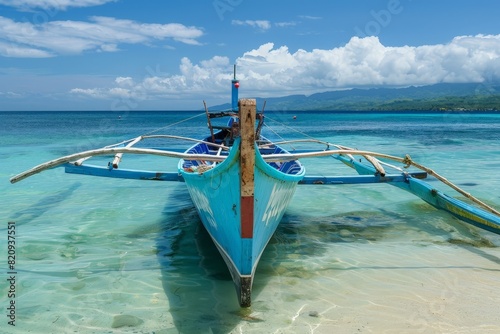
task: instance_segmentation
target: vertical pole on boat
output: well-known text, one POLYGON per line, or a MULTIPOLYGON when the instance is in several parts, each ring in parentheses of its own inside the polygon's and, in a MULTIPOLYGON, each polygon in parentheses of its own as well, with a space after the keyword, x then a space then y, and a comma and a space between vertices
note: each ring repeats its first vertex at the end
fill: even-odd
POLYGON ((233 80, 231 81, 232 85, 232 91, 231 89, 232 95, 232 105, 231 107, 233 112, 238 112, 238 96, 239 80, 236 79, 236 65, 234 65, 233 76, 233 80))
POLYGON ((253 232, 254 186, 255 147, 255 131, 256 109, 256 99, 243 99, 239 101, 241 147, 240 145, 240 161, 241 179, 240 183, 241 195, 241 234, 242 238, 253 238, 253 232))
MULTIPOLYGON (((254 192, 255 140, 256 99, 243 99, 239 101, 239 113, 240 135, 241 140, 240 145, 240 219, 242 250, 242 262, 251 262, 254 224, 254 192)), ((251 294, 253 274, 240 277, 238 292, 240 304, 243 308, 251 306, 251 294)))

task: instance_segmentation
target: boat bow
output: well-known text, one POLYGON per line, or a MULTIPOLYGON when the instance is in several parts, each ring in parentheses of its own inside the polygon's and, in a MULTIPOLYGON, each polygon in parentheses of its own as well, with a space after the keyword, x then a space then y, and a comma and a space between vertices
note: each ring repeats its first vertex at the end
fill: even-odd
MULTIPOLYGON (((242 100, 240 104, 240 137, 235 140, 227 158, 221 163, 214 164, 203 171, 193 170, 191 166, 202 166, 204 162, 193 160, 181 160, 177 169, 185 182, 202 221, 229 268, 236 288, 240 305, 246 307, 251 306, 251 294, 254 275, 260 258, 267 244, 274 233, 293 195, 298 182, 304 177, 305 169, 296 161, 296 170, 279 171, 264 160, 255 141, 255 100, 242 100)), ((197 151, 196 147, 192 147, 189 151, 197 151)))

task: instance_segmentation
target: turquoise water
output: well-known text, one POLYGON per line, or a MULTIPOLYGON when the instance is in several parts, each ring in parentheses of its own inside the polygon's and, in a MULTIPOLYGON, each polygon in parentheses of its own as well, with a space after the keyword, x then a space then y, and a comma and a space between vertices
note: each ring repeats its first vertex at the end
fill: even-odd
MULTIPOLYGON (((77 151, 101 147, 173 124, 162 132, 199 137, 207 133, 204 116, 196 112, 87 112, 14 112, 0 114, 0 177, 1 257, 0 303, 2 310, 0 333, 354 333, 496 333, 500 331, 500 322, 496 311, 500 301, 500 237, 465 225, 445 213, 439 212, 411 195, 386 185, 322 186, 299 186, 282 223, 265 251, 256 274, 252 308, 245 310, 239 308, 232 282, 223 261, 202 226, 182 183, 155 182, 98 178, 66 174, 60 169, 53 169, 13 185, 7 181, 13 175, 42 162, 77 151), (15 298, 9 298, 8 238, 9 222, 16 222, 15 298), (8 306, 13 299, 16 306, 15 327, 8 324, 8 306), (176 124, 192 116, 190 121, 176 124)), ((302 138, 302 134, 348 146, 396 155, 411 154, 413 159, 432 168, 487 203, 500 208, 500 114, 390 114, 268 113, 265 135, 271 138, 302 138)), ((348 169, 329 158, 303 160, 309 173, 324 175, 350 173, 348 169)), ((122 166, 135 168, 151 162, 153 169, 176 170, 176 160, 125 156, 122 166)))

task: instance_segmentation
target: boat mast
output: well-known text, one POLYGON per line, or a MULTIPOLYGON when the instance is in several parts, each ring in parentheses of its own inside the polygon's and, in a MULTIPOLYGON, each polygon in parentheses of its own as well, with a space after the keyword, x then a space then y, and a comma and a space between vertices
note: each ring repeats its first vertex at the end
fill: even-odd
POLYGON ((238 112, 238 96, 239 80, 236 79, 236 64, 234 65, 233 76, 233 80, 231 81, 232 85, 232 91, 231 89, 232 95, 232 101, 231 108, 233 112, 238 112))

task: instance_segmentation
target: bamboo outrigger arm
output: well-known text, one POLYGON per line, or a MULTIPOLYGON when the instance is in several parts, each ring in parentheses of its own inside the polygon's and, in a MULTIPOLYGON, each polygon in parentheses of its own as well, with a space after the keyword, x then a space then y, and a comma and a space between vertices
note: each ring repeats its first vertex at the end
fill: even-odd
POLYGON ((337 154, 350 155, 360 155, 364 156, 366 155, 374 157, 384 158, 401 162, 403 163, 406 158, 403 158, 380 153, 369 151, 364 151, 353 149, 338 149, 336 150, 331 150, 317 151, 298 153, 276 154, 271 154, 263 155, 264 160, 269 162, 288 161, 306 158, 329 156, 337 154))
MULTIPOLYGON (((314 139, 301 139, 297 140, 292 140, 273 143, 276 145, 290 144, 297 143, 304 143, 304 142, 321 144, 326 145, 326 151, 330 151, 331 146, 338 148, 340 150, 353 150, 358 151, 355 149, 327 142, 314 139)), ((381 176, 385 176, 386 172, 381 164, 381 162, 369 155, 361 155, 369 161, 381 176)), ((351 157, 353 155, 347 154, 351 157)))
MULTIPOLYGON (((117 153, 114 158, 112 164, 113 168, 117 169, 120 161, 121 161, 123 154, 124 153, 117 153)), ((143 137, 141 136, 133 140, 124 147, 129 148, 131 147, 143 139, 143 137)))
MULTIPOLYGON (((200 143, 204 143, 212 147, 216 147, 220 150, 229 150, 229 147, 219 144, 209 142, 201 140, 188 137, 169 135, 145 135, 130 139, 114 144, 103 147, 104 149, 110 148, 131 147, 141 141, 147 139, 174 139, 186 141, 190 141, 200 143)), ((113 161, 113 168, 118 168, 118 164, 122 158, 122 154, 117 154, 113 161)), ((87 156, 74 162, 74 165, 79 166, 83 164, 83 162, 93 157, 91 156, 87 156)))
POLYGON ((483 202, 478 199, 446 179, 446 178, 440 175, 433 170, 413 161, 409 155, 407 155, 403 158, 399 157, 375 152, 350 149, 341 149, 337 150, 330 150, 290 154, 274 154, 264 155, 263 157, 265 161, 288 161, 297 159, 337 155, 360 155, 365 157, 370 157, 369 162, 372 163, 375 169, 380 172, 376 165, 380 165, 378 160, 373 157, 384 158, 390 160, 397 161, 404 164, 406 168, 413 166, 418 169, 422 170, 426 172, 437 179, 472 201, 495 215, 500 216, 500 211, 499 211, 483 202), (373 164, 374 160, 378 163, 373 164))
MULTIPOLYGON (((297 159, 337 155, 359 155, 370 158, 368 159, 379 173, 381 166, 375 157, 388 159, 405 164, 405 167, 413 166, 428 173, 436 178, 467 198, 496 215, 500 217, 500 212, 494 208, 481 201, 449 181, 431 169, 413 161, 408 154, 403 158, 375 152, 350 149, 339 149, 337 150, 329 150, 299 153, 279 154, 273 154, 263 155, 264 161, 288 161, 297 159)), ((92 156, 115 155, 126 153, 133 154, 148 154, 190 160, 200 160, 216 162, 220 162, 224 160, 226 156, 206 154, 191 154, 162 150, 141 148, 125 147, 108 147, 106 148, 86 151, 58 158, 44 163, 34 167, 15 176, 10 179, 10 183, 15 183, 45 170, 54 168, 64 164, 84 159, 92 156)))
POLYGON ((220 162, 224 160, 226 156, 205 154, 191 154, 162 150, 127 147, 118 147, 114 148, 104 148, 77 153, 62 157, 49 161, 34 167, 15 176, 10 179, 10 183, 15 183, 45 170, 57 167, 61 165, 87 157, 109 155, 115 155, 120 153, 137 154, 146 154, 190 160, 199 160, 220 162))

